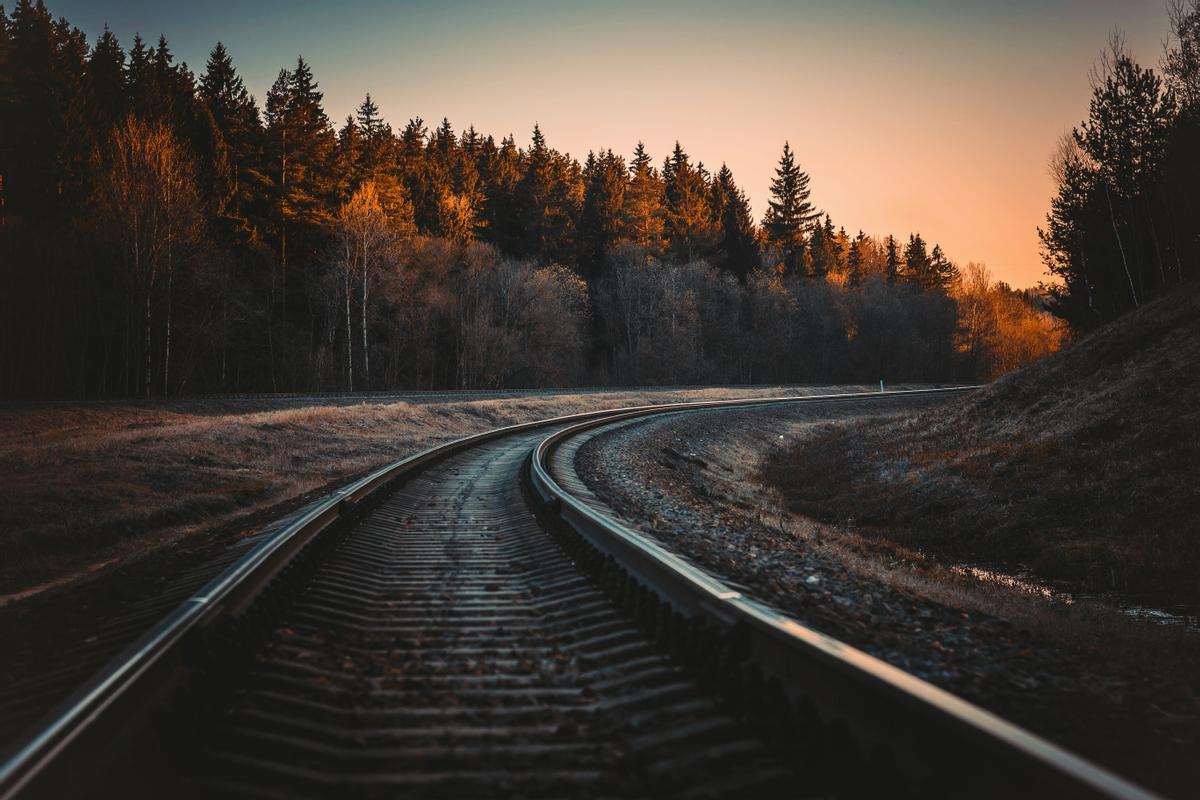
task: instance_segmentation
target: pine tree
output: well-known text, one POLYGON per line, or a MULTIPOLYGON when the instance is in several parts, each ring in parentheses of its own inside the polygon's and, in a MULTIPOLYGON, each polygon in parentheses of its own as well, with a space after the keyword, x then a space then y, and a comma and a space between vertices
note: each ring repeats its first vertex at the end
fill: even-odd
POLYGON ((677 258, 683 261, 689 261, 707 256, 714 247, 717 230, 709 202, 709 188, 706 174, 701 165, 694 168, 680 143, 676 142, 672 156, 665 161, 663 169, 664 196, 666 201, 665 232, 669 251, 677 258))
POLYGON ((127 90, 131 112, 146 119, 155 113, 156 85, 154 74, 153 54, 146 46, 140 34, 135 34, 130 50, 126 75, 127 90))
MULTIPOLYGON (((362 146, 358 168, 373 180, 377 180, 383 175, 387 175, 389 179, 398 179, 398 167, 393 149, 394 139, 391 128, 382 118, 379 108, 368 92, 355 112, 355 123, 362 146)), ((381 196, 381 206, 386 205, 381 196)))
POLYGON ((767 244, 777 248, 782 256, 784 269, 787 274, 800 274, 803 262, 804 236, 820 215, 810 201, 809 176, 797 166, 789 143, 785 142, 776 175, 771 184, 771 198, 763 223, 764 238, 767 244))
POLYGON ((623 240, 657 253, 663 247, 663 228, 665 201, 663 184, 644 147, 643 143, 639 141, 629 166, 630 182, 624 198, 622 214, 621 235, 623 240))
POLYGON ((525 172, 517 191, 518 206, 521 212, 522 243, 521 252, 525 255, 538 256, 551 260, 566 260, 571 253, 576 216, 583 199, 583 175, 577 163, 549 148, 539 125, 535 124, 525 166, 525 172))
POLYGON ((422 159, 426 134, 426 129, 422 118, 417 117, 409 120, 399 136, 399 158, 403 169, 409 169, 422 159))
POLYGON ((588 164, 584 169, 585 192, 580 225, 580 241, 584 277, 592 277, 600 270, 609 251, 617 241, 621 233, 625 196, 629 183, 624 159, 607 149, 598 158, 589 152, 588 164))
POLYGON ((177 122, 181 110, 176 107, 177 95, 177 74, 172 54, 165 36, 160 35, 156 46, 150 54, 153 106, 142 111, 149 118, 157 117, 178 130, 177 122))
POLYGON ((514 138, 511 134, 502 138, 500 146, 488 160, 484 185, 484 202, 483 217, 486 221, 490 240, 505 254, 514 256, 522 253, 524 238, 522 223, 523 210, 518 203, 518 191, 524 175, 524 157, 515 144, 514 138))
POLYGON ((458 187, 453 185, 453 175, 457 153, 457 138, 448 119, 444 118, 442 124, 431 133, 425 152, 425 180, 433 188, 428 200, 434 204, 424 212, 431 222, 431 230, 436 233, 445 229, 442 218, 447 202, 446 193, 455 194, 458 187))
POLYGON ((466 156, 449 120, 444 118, 442 124, 431 134, 425 153, 425 181, 433 188, 429 199, 434 203, 426 213, 431 222, 431 229, 435 234, 459 243, 464 243, 475 238, 486 225, 483 215, 485 200, 475 162, 466 156))
MULTIPOLYGON (((291 74, 288 101, 284 117, 289 145, 290 176, 286 186, 286 209, 293 222, 302 227, 311 237, 332 218, 332 203, 335 193, 332 159, 336 138, 323 107, 323 97, 308 65, 301 56, 291 74)), ((309 256, 315 255, 316 242, 305 241, 309 256)))
POLYGON ((5 181, 4 193, 10 211, 29 220, 50 221, 67 214, 82 197, 90 153, 96 144, 90 123, 93 116, 90 93, 85 77, 88 49, 86 36, 63 20, 53 21, 44 4, 19 0, 7 25, 7 56, 13 68, 10 74, 0 78, 7 86, 0 112, 0 174, 5 181))
POLYGON ((833 227, 830 217, 826 214, 823 226, 814 224, 808 245, 808 262, 814 278, 823 279, 829 274, 840 270, 840 253, 838 239, 833 227))
POLYGON ((1173 253, 1167 260, 1175 269, 1174 281, 1181 281, 1200 272, 1200 192, 1195 188, 1200 186, 1200 1, 1170 3, 1167 9, 1171 38, 1163 58, 1164 81, 1176 99, 1176 113, 1170 132, 1166 157, 1161 168, 1163 180, 1157 194, 1166 200, 1160 208, 1165 206, 1167 219, 1163 236, 1173 253))
POLYGON ((355 120, 359 134, 368 147, 377 147, 380 140, 386 132, 386 124, 381 117, 378 105, 373 100, 369 92, 356 111, 355 120))
POLYGON ((441 187, 436 184, 430 169, 430 159, 426 152, 428 133, 422 118, 417 117, 409 120, 399 136, 397 158, 401 177, 413 205, 417 228, 420 232, 430 233, 436 230, 438 202, 441 187))
POLYGON ((900 280, 901 263, 899 253, 898 243, 893 235, 889 234, 885 241, 885 277, 886 281, 890 286, 895 284, 900 280))
POLYGON ((88 63, 96 121, 97 132, 106 137, 113 125, 127 113, 127 100, 125 82, 125 54, 117 38, 106 25, 90 55, 88 63))
POLYGON ((430 148, 440 155, 444 159, 449 159, 458 145, 458 141, 451 124, 445 116, 442 123, 430 137, 430 148))
MULTIPOLYGON (((336 138, 322 105, 323 96, 306 62, 300 57, 294 71, 282 70, 267 96, 267 140, 274 201, 273 218, 280 276, 277 293, 281 311, 281 322, 287 326, 290 294, 298 291, 299 281, 289 282, 289 271, 293 266, 306 267, 316 264, 331 222, 338 187, 333 173, 336 138)), ((283 357, 285 368, 287 364, 286 352, 283 357)))
POLYGON ((339 196, 345 204, 356 192, 364 177, 363 163, 364 159, 364 138, 353 115, 348 115, 337 134, 336 171, 339 187, 339 196))
POLYGON ((398 141, 368 92, 352 117, 348 117, 339 134, 339 162, 346 165, 339 167, 338 172, 343 184, 343 197, 348 198, 366 182, 371 182, 375 199, 386 222, 394 234, 406 237, 415 231, 415 212, 409 191, 404 180, 398 141))
POLYGON ((1088 119, 1074 133, 1077 144, 1086 152, 1095 166, 1107 208, 1113 237, 1127 283, 1129 306, 1136 307, 1148 289, 1168 282, 1161 238, 1151 205, 1153 188, 1160 182, 1163 157, 1167 150, 1175 103, 1174 94, 1169 88, 1164 92, 1161 78, 1152 71, 1139 66, 1125 50, 1119 38, 1113 38, 1095 82, 1088 119), (1150 247, 1138 248, 1139 234, 1147 240, 1150 247))
POLYGON ((199 83, 199 93, 222 136, 230 165, 232 183, 228 206, 218 210, 224 212, 246 229, 252 225, 251 218, 263 213, 262 200, 266 192, 267 181, 263 161, 264 134, 256 103, 247 90, 224 45, 218 41, 210 53, 204 74, 199 83))
POLYGON ((930 254, 930 267, 935 289, 947 294, 961 278, 958 267, 946 257, 940 245, 935 244, 930 254))
POLYGON ((904 278, 909 285, 922 291, 932 290, 935 286, 935 281, 932 274, 931 263, 926 244, 920 234, 910 234, 910 238, 903 255, 904 265, 904 278))
POLYGON ((749 273, 759 266, 759 256, 754 225, 748 201, 744 193, 737 185, 727 165, 723 163, 712 184, 710 199, 713 218, 717 221, 718 237, 719 265, 729 270, 744 283, 749 273))
POLYGON ((1112 279, 1104 255, 1106 248, 1096 249, 1099 237, 1089 236, 1088 231, 1104 231, 1108 229, 1109 217, 1095 170, 1091 169, 1073 136, 1063 138, 1053 163, 1058 180, 1057 190, 1046 218, 1046 227, 1038 230, 1044 265, 1056 280, 1049 288, 1050 310, 1079 330, 1086 330, 1104 321, 1125 307, 1124 274, 1117 265, 1115 272, 1120 272, 1115 285, 1122 288, 1115 305, 1110 304, 1112 279))
POLYGON ((855 238, 850 241, 847 253, 846 264, 846 285, 852 288, 860 287, 863 283, 864 277, 864 263, 862 249, 865 239, 865 235, 861 229, 855 238))

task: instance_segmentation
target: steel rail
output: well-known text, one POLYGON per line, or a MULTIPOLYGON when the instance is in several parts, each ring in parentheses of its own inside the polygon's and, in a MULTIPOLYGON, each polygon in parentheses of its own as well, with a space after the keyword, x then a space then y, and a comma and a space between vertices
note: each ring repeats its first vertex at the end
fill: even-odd
POLYGON ((38 791, 39 783, 53 784, 54 774, 79 776, 94 768, 94 750, 129 733, 133 726, 187 676, 186 656, 215 624, 240 617, 306 546, 394 484, 451 455, 505 436, 550 426, 606 420, 659 412, 800 402, 844 401, 953 393, 976 387, 960 387, 937 389, 700 401, 599 410, 512 425, 463 437, 391 463, 342 488, 310 507, 305 513, 271 537, 265 539, 105 665, 51 713, 0 763, 0 800, 38 791))
MULTIPOLYGON (((664 407, 652 410, 636 409, 604 419, 580 422, 546 437, 535 449, 530 462, 529 481, 547 510, 602 554, 615 560, 636 582, 680 614, 748 644, 749 661, 777 682, 788 702, 812 702, 822 719, 843 723, 862 744, 889 749, 897 766, 919 785, 934 785, 944 796, 979 798, 1045 797, 1153 800, 1154 794, 998 716, 838 640, 812 629, 735 589, 566 491, 553 477, 550 462, 553 452, 567 441, 583 433, 636 418, 686 409, 664 407)), ((843 397, 813 396, 789 401, 816 403, 960 391, 953 388, 843 397)))

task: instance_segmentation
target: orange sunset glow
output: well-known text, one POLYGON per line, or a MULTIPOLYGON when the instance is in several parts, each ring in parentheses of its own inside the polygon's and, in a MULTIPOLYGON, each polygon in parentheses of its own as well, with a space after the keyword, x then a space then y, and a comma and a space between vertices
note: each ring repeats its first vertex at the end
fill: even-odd
POLYGON ((1200 0, 607 0, 194 0, 0 0, 0 800, 168 797, 573 798, 1183 800, 1200 794, 1200 0))
POLYGON ((523 147, 536 120, 553 146, 582 160, 588 151, 609 148, 627 157, 640 139, 659 163, 678 140, 712 171, 726 162, 747 191, 756 217, 761 218, 780 145, 788 139, 812 179, 814 203, 851 232, 903 237, 918 231, 959 262, 984 261, 1000 279, 1028 287, 1045 278, 1036 235, 1054 188, 1045 166, 1058 138, 1087 115, 1088 71, 1112 28, 1124 31, 1130 50, 1147 61, 1157 60, 1167 31, 1162 0, 1024 0, 1012 3, 934 0, 907 3, 677 2, 583 4, 539 2, 453 4, 368 2, 347 11, 338 3, 233 5, 227 15, 150 3, 67 2, 53 7, 95 36, 106 23, 126 41, 138 30, 148 41, 167 32, 177 57, 199 67, 216 40, 226 43, 260 102, 279 69, 302 53, 320 80, 331 120, 340 121, 370 92, 393 128, 416 116, 515 138, 523 147))

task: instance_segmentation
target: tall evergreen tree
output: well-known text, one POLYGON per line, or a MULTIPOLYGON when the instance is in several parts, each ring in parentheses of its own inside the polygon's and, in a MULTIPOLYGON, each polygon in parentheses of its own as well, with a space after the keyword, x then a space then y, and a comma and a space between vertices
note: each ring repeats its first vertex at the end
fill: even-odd
POLYGON ((753 220, 749 204, 744 192, 737 186, 731 170, 723 163, 712 184, 710 199, 713 219, 717 220, 719 265, 729 270, 744 283, 749 273, 759 266, 759 257, 753 220))
POLYGON ((126 71, 126 80, 130 109, 134 114, 148 118, 155 110, 156 86, 153 61, 153 54, 139 34, 135 33, 132 45, 129 51, 128 65, 126 71))
POLYGON ((88 70, 91 80, 97 133, 105 137, 114 124, 127 113, 127 99, 125 83, 125 53, 115 35, 106 24, 89 57, 88 70))
POLYGON ((885 280, 890 285, 898 283, 901 278, 901 262, 898 244, 894 236, 889 234, 885 241, 885 280))
POLYGON ((373 100, 368 92, 356 111, 355 120, 359 133, 368 148, 378 148, 387 132, 387 126, 380 114, 379 107, 373 100))
POLYGON ((1180 0, 1168 6, 1171 37, 1163 62, 1164 78, 1176 100, 1176 116, 1170 132, 1167 155, 1162 167, 1161 208, 1165 211, 1166 226, 1170 228, 1169 240, 1174 253, 1167 263, 1174 262, 1177 281, 1200 273, 1200 189, 1200 112, 1200 0, 1180 0))
POLYGON ((267 179, 263 162, 264 134, 257 106, 236 70, 231 57, 222 43, 218 42, 211 51, 198 90, 222 137, 229 162, 231 181, 228 202, 219 209, 247 231, 254 225, 252 219, 263 213, 262 200, 266 191, 267 179))
POLYGON ((0 174, 5 180, 4 192, 10 213, 30 221, 59 221, 81 199, 90 152, 96 143, 91 134, 91 94, 85 79, 88 48, 85 35, 62 20, 53 21, 44 4, 19 0, 7 25, 7 57, 13 68, 5 87, 6 103, 0 123, 0 174))
POLYGON ((348 115, 337 134, 336 173, 339 185, 339 196, 344 204, 350 199, 364 178, 364 141, 354 116, 348 115))
POLYGON ((669 251, 678 259, 688 261, 707 256, 715 245, 716 226, 709 200, 709 188, 706 174, 701 166, 694 167, 680 143, 676 142, 672 156, 664 162, 663 173, 664 194, 666 202, 665 232, 669 251))
POLYGON ((399 152, 399 144, 391 128, 383 118, 378 106, 368 93, 339 135, 339 147, 342 152, 341 158, 344 162, 353 151, 353 165, 349 167, 350 181, 346 183, 344 174, 340 175, 349 192, 342 197, 349 198, 366 180, 373 184, 374 196, 384 220, 390 225, 394 233, 404 235, 411 233, 415 224, 415 211, 406 182, 399 152), (354 127, 353 135, 346 127, 354 127))
POLYGON ((530 147, 525 163, 525 172, 516 194, 521 215, 522 239, 522 254, 553 260, 566 260, 571 252, 576 216, 582 203, 582 174, 578 164, 549 148, 539 126, 535 124, 530 147))
POLYGON ((903 254, 904 269, 903 274, 905 282, 919 290, 926 291, 933 289, 935 282, 932 272, 931 263, 926 244, 920 234, 911 234, 903 254))
POLYGON ((864 260, 862 250, 866 237, 861 229, 857 235, 850 241, 847 252, 846 265, 846 284, 851 288, 859 288, 864 282, 864 260))
POLYGON ((593 277, 604 264, 608 253, 620 236, 625 196, 629 183, 624 159, 607 149, 597 157, 589 153, 588 166, 583 170, 585 189, 579 236, 583 270, 584 277, 593 277))
POLYGON ((782 257, 784 269, 787 274, 800 274, 802 269, 805 235, 820 215, 810 201, 809 176, 797 166, 789 143, 785 142, 776 175, 771 184, 771 196, 768 209, 763 221, 764 240, 767 244, 778 249, 782 257))
POLYGON ((1174 105, 1173 91, 1163 91, 1161 78, 1151 70, 1140 67, 1125 50, 1119 39, 1114 37, 1095 81, 1088 119, 1074 133, 1077 142, 1094 164, 1108 212, 1113 236, 1127 282, 1129 306, 1137 306, 1148 289, 1167 282, 1166 263, 1162 255, 1162 244, 1151 205, 1154 189, 1159 181, 1163 155, 1166 151, 1174 105))
POLYGON ((283 186, 285 224, 297 226, 305 236, 306 256, 316 256, 318 231, 332 218, 332 204, 335 192, 332 157, 335 143, 335 136, 323 106, 323 95, 307 63, 300 57, 290 76, 286 106, 282 121, 286 129, 282 138, 286 143, 288 174, 283 186))
POLYGON ((629 166, 630 183, 624 198, 621 229, 623 240, 657 253, 663 247, 665 198, 663 183, 643 144, 639 140, 629 166))
POLYGON ((960 278, 958 266, 948 259, 939 244, 935 244, 930 254, 930 270, 932 277, 933 289, 945 293, 950 291, 960 278))
POLYGON ((830 217, 826 214, 823 225, 818 224, 812 225, 812 231, 808 244, 808 262, 813 278, 823 279, 830 273, 840 270, 841 254, 839 248, 839 241, 832 224, 830 217))
POLYGON ((424 233, 434 233, 438 223, 437 216, 441 187, 437 184, 435 173, 431 169, 432 157, 426 152, 429 134, 422 118, 418 117, 409 120, 399 136, 397 157, 402 180, 413 203, 418 230, 424 233))

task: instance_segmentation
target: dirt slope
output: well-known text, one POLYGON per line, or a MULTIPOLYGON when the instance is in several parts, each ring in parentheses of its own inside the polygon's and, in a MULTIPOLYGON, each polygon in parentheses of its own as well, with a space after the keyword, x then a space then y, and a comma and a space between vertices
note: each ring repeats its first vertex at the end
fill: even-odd
POLYGON ((953 559, 1028 569, 1038 576, 1076 590, 1150 593, 1158 603, 1196 603, 1200 598, 1200 285, 1193 284, 1130 314, 1040 362, 1005 377, 964 401, 903 418, 834 425, 770 458, 764 468, 764 479, 783 491, 792 509, 953 559))

